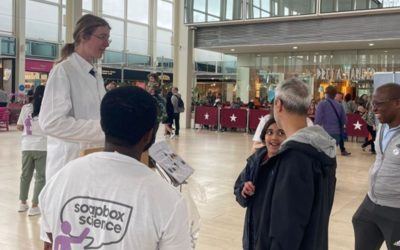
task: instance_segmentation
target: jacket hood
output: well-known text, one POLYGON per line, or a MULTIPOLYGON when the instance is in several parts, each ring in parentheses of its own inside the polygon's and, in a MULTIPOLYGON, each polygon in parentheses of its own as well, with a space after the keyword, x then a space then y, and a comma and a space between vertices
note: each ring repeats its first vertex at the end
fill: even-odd
MULTIPOLYGON (((306 127, 298 131, 294 134, 285 140, 282 144, 282 150, 289 147, 293 147, 295 141, 296 142, 302 144, 308 144, 313 148, 319 153, 323 154, 329 158, 336 158, 336 142, 323 128, 318 125, 313 125, 315 126, 306 127)), ((307 148, 302 148, 306 151, 310 151, 308 146, 307 148)), ((306 152, 311 154, 313 152, 306 152)), ((300 149, 303 147, 299 147, 300 149)))

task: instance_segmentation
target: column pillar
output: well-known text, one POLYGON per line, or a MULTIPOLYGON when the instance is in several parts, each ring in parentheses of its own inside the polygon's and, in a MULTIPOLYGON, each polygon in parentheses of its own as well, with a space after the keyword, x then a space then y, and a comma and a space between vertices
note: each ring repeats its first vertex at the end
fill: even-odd
POLYGON ((174 65, 173 73, 174 71, 173 86, 178 87, 180 93, 185 104, 185 112, 181 114, 181 118, 180 120, 182 128, 191 128, 191 106, 192 88, 195 84, 194 63, 193 59, 194 47, 194 30, 188 28, 184 23, 185 10, 184 9, 184 0, 176 0, 174 3, 174 65))
POLYGON ((25 12, 26 14, 26 0, 21 0, 19 1, 15 1, 15 23, 16 45, 16 58, 15 69, 15 86, 12 87, 16 94, 18 91, 18 84, 25 84, 25 50, 26 44, 25 46, 26 41, 25 37, 26 17, 25 12))
POLYGON ((82 15, 82 0, 67 0, 66 3, 66 14, 65 18, 66 30, 66 43, 70 43, 73 42, 73 35, 74 29, 76 22, 82 15))

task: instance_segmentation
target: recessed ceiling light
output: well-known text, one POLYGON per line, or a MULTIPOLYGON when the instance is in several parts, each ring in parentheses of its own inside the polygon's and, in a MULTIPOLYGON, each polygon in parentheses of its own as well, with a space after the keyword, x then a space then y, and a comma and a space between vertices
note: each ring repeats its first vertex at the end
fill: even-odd
POLYGON ((299 48, 296 46, 291 47, 295 50, 299 48))
POLYGON ((369 46, 374 46, 376 44, 372 43, 369 43, 369 46))
POLYGON ((233 52, 236 50, 233 48, 231 49, 229 50, 233 52))
POLYGON ((384 53, 388 53, 387 49, 386 51, 385 49, 384 53))
POLYGON ((257 57, 260 57, 262 55, 258 54, 257 53, 257 57))

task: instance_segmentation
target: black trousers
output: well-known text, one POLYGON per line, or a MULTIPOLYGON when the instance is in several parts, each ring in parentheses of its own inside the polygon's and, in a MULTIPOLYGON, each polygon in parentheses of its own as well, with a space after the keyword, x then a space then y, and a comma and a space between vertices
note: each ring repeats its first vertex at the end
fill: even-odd
POLYGON ((336 145, 339 145, 340 150, 342 153, 346 151, 346 149, 344 145, 344 140, 342 136, 343 135, 337 134, 330 134, 331 137, 335 139, 336 143, 336 145))
POLYGON ((179 122, 180 124, 180 113, 174 113, 173 115, 173 119, 175 127, 175 135, 179 135, 180 126, 179 122))
POLYGON ((373 130, 373 126, 371 126, 367 125, 367 129, 371 135, 371 140, 368 140, 368 137, 365 138, 365 143, 361 146, 364 148, 368 146, 369 145, 371 145, 371 151, 374 152, 375 152, 375 147, 374 143, 376 136, 376 132, 377 131, 373 130))
POLYGON ((388 250, 400 250, 400 208, 387 207, 378 205, 372 202, 368 196, 367 196, 362 203, 354 215, 352 220, 355 236, 355 250, 379 250, 385 240, 388 250))

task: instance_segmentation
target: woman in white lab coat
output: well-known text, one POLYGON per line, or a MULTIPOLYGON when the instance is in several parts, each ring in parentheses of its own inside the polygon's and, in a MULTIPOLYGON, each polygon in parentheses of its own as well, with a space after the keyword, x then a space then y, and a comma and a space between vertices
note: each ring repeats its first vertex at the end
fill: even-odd
POLYGON ((109 40, 111 27, 104 19, 90 14, 83 16, 77 21, 73 35, 74 42, 65 44, 61 53, 61 58, 50 72, 42 104, 42 108, 39 117, 39 123, 44 133, 48 136, 46 174, 47 181, 68 162, 78 157, 81 149, 104 144, 104 135, 101 129, 100 122, 100 104, 102 99, 105 94, 104 83, 101 75, 96 70, 93 64, 94 60, 101 58, 105 50, 109 45, 112 40, 109 40))

